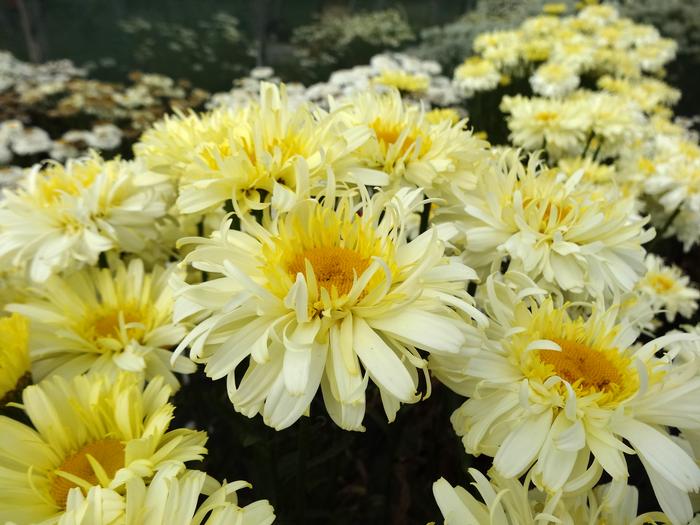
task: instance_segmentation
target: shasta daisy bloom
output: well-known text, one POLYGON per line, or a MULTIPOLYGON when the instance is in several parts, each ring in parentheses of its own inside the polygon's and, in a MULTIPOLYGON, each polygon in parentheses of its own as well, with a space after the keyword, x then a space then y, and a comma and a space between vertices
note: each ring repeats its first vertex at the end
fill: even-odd
POLYGON ((229 200, 234 200, 241 211, 265 208, 271 201, 276 210, 284 210, 296 202, 299 194, 304 195, 326 181, 328 169, 333 170, 337 180, 352 180, 369 184, 385 184, 387 178, 385 174, 374 173, 367 180, 367 173, 351 173, 353 165, 349 155, 369 138, 369 132, 361 127, 347 128, 332 114, 324 113, 305 104, 292 109, 287 99, 285 87, 263 82, 260 89, 260 100, 258 104, 252 104, 219 120, 223 127, 223 136, 219 142, 204 142, 198 149, 193 162, 187 165, 180 176, 178 207, 184 213, 198 213, 219 207, 229 200))
POLYGON ((227 137, 229 128, 233 123, 232 118, 235 113, 228 111, 213 111, 209 113, 199 114, 192 112, 185 114, 178 112, 173 115, 167 115, 144 132, 133 148, 136 158, 150 170, 167 175, 177 180, 193 162, 202 144, 219 144, 227 137))
POLYGON ((654 138, 655 155, 650 161, 650 175, 644 180, 644 189, 653 204, 660 208, 653 218, 659 224, 670 223, 665 232, 666 236, 675 236, 683 242, 685 251, 687 251, 700 240, 700 166, 700 146, 692 134, 678 126, 658 121, 654 123, 659 129, 654 138))
POLYGON ((485 91, 489 91, 497 87, 501 79, 501 73, 493 63, 485 59, 478 56, 474 56, 467 59, 459 66, 455 69, 454 76, 454 81, 456 85, 462 92, 465 97, 471 97, 476 92, 485 91))
POLYGON ((518 95, 513 97, 507 96, 503 98, 500 106, 502 111, 509 114, 507 121, 510 132, 510 138, 514 145, 532 151, 545 148, 550 155, 555 158, 580 154, 585 146, 591 124, 591 119, 586 110, 580 103, 572 100, 533 98, 529 99, 518 95))
POLYGON ((122 374, 113 382, 96 375, 74 377, 70 382, 57 375, 24 390, 22 408, 34 427, 0 416, 0 517, 1 522, 58 524, 69 500, 75 497, 74 487, 86 494, 97 485, 123 493, 125 484, 134 478, 150 478, 159 469, 189 461, 201 460, 205 451, 206 434, 187 429, 167 430, 175 408, 168 401, 171 391, 158 377, 142 390, 135 378, 122 374))
POLYGON ((652 512, 638 515, 638 490, 633 486, 610 484, 602 485, 578 496, 569 496, 559 493, 548 495, 533 487, 528 475, 522 484, 518 479, 505 479, 492 469, 487 477, 475 469, 468 469, 473 480, 472 484, 483 501, 477 499, 461 486, 452 487, 443 477, 433 484, 433 493, 446 525, 486 524, 497 525, 563 524, 569 525, 642 525, 650 523, 667 524, 672 522, 661 512, 652 512))
POLYGON ((173 264, 167 270, 156 266, 152 272, 145 272, 142 260, 134 259, 127 265, 117 259, 110 268, 87 268, 63 277, 53 276, 34 291, 24 304, 12 304, 8 309, 24 314, 31 322, 30 354, 34 363, 34 372, 38 380, 55 373, 68 378, 90 371, 114 377, 122 370, 148 378, 160 376, 175 390, 180 386, 173 372, 188 373, 195 371, 196 365, 183 357, 174 358, 171 365, 172 350, 187 333, 187 325, 172 322, 174 299, 168 281, 176 268, 173 264))
POLYGON ((430 85, 430 76, 423 74, 417 74, 411 73, 401 70, 383 70, 380 75, 372 78, 372 82, 379 85, 394 88, 407 93, 419 93, 427 91, 430 85))
POLYGON ((473 45, 474 51, 499 68, 511 69, 518 65, 520 58, 520 50, 522 42, 522 32, 515 30, 485 32, 475 37, 473 45))
POLYGON ((178 347, 177 354, 189 346, 192 359, 206 363, 205 373, 214 380, 228 376, 228 394, 235 409, 249 417, 261 412, 265 423, 279 430, 291 425, 307 410, 320 385, 329 416, 344 429, 362 430, 366 386, 371 379, 379 388, 388 420, 393 420, 401 403, 417 403, 418 369, 425 369, 425 361, 417 349, 432 353, 461 353, 468 331, 477 330, 458 314, 459 310, 485 321, 465 291, 466 283, 476 276, 471 269, 444 256, 444 245, 432 229, 407 243, 404 220, 407 212, 397 198, 385 205, 386 194, 378 193, 373 200, 355 204, 348 198, 341 199, 336 207, 309 199, 282 216, 268 230, 247 222, 243 232, 229 230, 230 220, 224 223, 218 236, 209 239, 195 238, 182 241, 196 246, 184 262, 218 277, 204 283, 182 287, 177 293, 176 318, 207 311, 211 316, 196 326, 178 347), (239 366, 244 365, 245 374, 236 373, 239 366))
POLYGON ((649 253, 645 260, 647 271, 643 278, 637 283, 637 289, 642 293, 648 296, 657 311, 665 312, 666 321, 673 322, 678 314, 687 319, 691 317, 698 308, 698 301, 700 297, 700 291, 690 285, 689 278, 676 265, 666 265, 661 257, 649 253))
POLYGON ((476 268, 485 268, 509 256, 512 264, 537 281, 541 278, 565 291, 580 292, 585 291, 595 296, 605 291, 629 291, 645 271, 643 244, 654 236, 653 230, 643 230, 647 220, 635 215, 633 199, 617 198, 607 189, 603 191, 581 181, 582 171, 570 177, 543 168, 536 157, 531 157, 526 167, 517 159, 517 152, 511 151, 504 154, 492 176, 480 180, 475 191, 464 196, 463 218, 459 224, 466 237, 465 262, 476 268))
POLYGON ((681 96, 680 91, 657 79, 644 77, 644 78, 632 80, 605 75, 598 80, 597 84, 600 89, 625 97, 630 98, 642 109, 647 112, 657 111, 659 107, 671 106, 678 102, 681 96))
POLYGON ((530 78, 530 83, 535 93, 547 97, 561 97, 570 93, 578 87, 580 79, 576 69, 565 63, 547 62, 539 67, 530 78))
POLYGON ((51 164, 42 169, 38 164, 30 171, 20 187, 14 191, 5 191, 5 197, 0 203, 0 267, 22 269, 28 265, 31 280, 44 282, 50 275, 69 268, 96 264, 100 253, 113 249, 134 253, 144 250, 149 242, 156 239, 157 231, 153 225, 165 216, 173 198, 173 187, 159 176, 142 169, 138 163, 117 160, 105 161, 96 156, 69 162, 65 165, 51 164))
POLYGON ((452 486, 442 477, 433 484, 433 494, 444 520, 444 525, 514 525, 559 523, 565 510, 562 505, 560 495, 545 500, 544 495, 531 493, 529 476, 523 483, 516 479, 506 479, 493 471, 489 472, 490 479, 476 469, 470 468, 469 473, 473 481, 473 485, 482 501, 460 486, 452 486))
POLYGON ((11 317, 0 317, 0 410, 9 403, 19 400, 23 389, 32 382, 31 365, 29 357, 27 323, 26 318, 14 313, 11 317))
POLYGON ((369 131, 371 137, 354 154, 355 160, 360 167, 354 173, 385 173, 389 175, 389 190, 395 190, 401 187, 423 188, 428 196, 454 201, 464 192, 473 189, 477 180, 488 168, 490 162, 486 142, 478 139, 469 131, 465 130, 466 120, 454 123, 446 119, 431 123, 421 107, 405 103, 396 89, 386 93, 364 93, 333 107, 332 111, 338 112, 339 118, 345 119, 349 128, 363 127, 369 131))
POLYGON ((600 158, 615 156, 619 154, 620 150, 642 138, 646 120, 642 111, 634 102, 623 97, 603 92, 597 92, 579 91, 571 98, 578 101, 581 106, 588 114, 591 121, 591 131, 600 143, 600 158))
POLYGON ((688 493, 700 490, 700 469, 685 449, 678 445, 670 433, 671 427, 694 430, 700 427, 700 363, 693 353, 656 356, 666 345, 694 337, 686 334, 666 335, 642 345, 634 345, 638 330, 624 320, 617 319, 617 307, 606 310, 594 306, 588 318, 570 316, 568 305, 556 308, 550 298, 541 302, 521 301, 513 294, 498 292, 493 287, 487 308, 501 332, 498 347, 486 349, 469 358, 462 369, 474 386, 467 401, 452 415, 452 422, 468 453, 494 456, 494 469, 504 478, 515 478, 529 471, 535 485, 548 492, 582 490, 594 485, 604 470, 617 482, 626 481, 629 475, 624 454, 637 454, 647 472, 661 507, 673 523, 685 523, 693 516, 688 493))
POLYGON ((664 513, 655 511, 638 514, 638 507, 639 493, 636 487, 624 484, 609 483, 598 486, 577 498, 568 498, 565 502, 570 520, 570 525, 646 525, 650 524, 661 525, 670 525, 674 524, 664 513))
POLYGON ((116 525, 139 525, 145 523, 157 525, 270 525, 275 520, 274 509, 266 500, 255 501, 244 507, 238 506, 236 493, 239 489, 252 487, 246 481, 239 481, 220 485, 203 472, 183 469, 182 465, 171 465, 158 471, 147 484, 142 478, 133 478, 127 481, 125 494, 99 486, 92 487, 86 496, 76 490, 70 493, 65 514, 61 518, 58 525, 96 525, 94 523, 116 525), (207 496, 199 506, 198 501, 204 492, 207 496))

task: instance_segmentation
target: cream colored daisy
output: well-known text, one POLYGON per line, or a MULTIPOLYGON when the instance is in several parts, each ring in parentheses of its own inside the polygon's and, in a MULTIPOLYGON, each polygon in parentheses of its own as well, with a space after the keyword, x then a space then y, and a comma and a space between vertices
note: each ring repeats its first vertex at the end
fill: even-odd
POLYGON ((685 252, 700 241, 700 146, 695 135, 681 126, 673 124, 658 118, 654 123, 655 129, 653 144, 653 154, 650 159, 642 157, 642 161, 646 161, 651 168, 643 183, 645 192, 649 195, 650 206, 655 212, 653 217, 656 223, 665 228, 665 236, 675 236, 684 243, 685 252))
POLYGON ((604 92, 592 92, 581 90, 572 97, 589 116, 591 124, 590 131, 600 144, 596 147, 599 151, 598 158, 614 157, 618 155, 622 149, 628 148, 634 142, 642 138, 645 128, 646 120, 642 111, 634 102, 623 97, 604 92))
POLYGON ((430 85, 430 76, 423 74, 418 74, 410 73, 400 70, 384 70, 377 76, 372 78, 372 82, 379 85, 394 88, 406 93, 421 93, 427 91, 430 85))
POLYGON ((464 198, 464 214, 459 225, 466 237, 464 260, 474 268, 487 268, 509 256, 513 268, 520 269, 537 281, 541 278, 565 291, 590 293, 594 297, 605 291, 630 291, 645 270, 642 244, 653 238, 654 230, 643 230, 646 220, 634 215, 634 200, 618 198, 608 189, 603 191, 581 181, 582 172, 568 178, 551 170, 543 170, 536 157, 531 157, 526 167, 519 161, 515 151, 504 153, 491 177, 480 180, 476 190, 464 198))
POLYGON ((648 296, 656 311, 664 312, 667 321, 673 322, 678 314, 687 319, 693 316, 698 307, 698 301, 700 297, 700 291, 690 285, 689 277, 682 272, 676 265, 666 265, 661 257, 649 253, 645 260, 647 272, 637 285, 637 289, 642 293, 648 296))
POLYGON ((673 523, 685 523, 693 516, 688 494, 700 490, 700 469, 690 455, 670 435, 671 427, 694 430, 700 428, 700 362, 692 352, 657 355, 668 344, 694 338, 686 334, 666 335, 642 345, 635 345, 638 329, 617 318, 617 307, 607 310, 594 306, 589 317, 569 315, 569 306, 555 307, 551 299, 542 301, 522 300, 514 293, 492 281, 486 309, 492 319, 491 332, 500 334, 492 346, 468 358, 462 369, 472 388, 467 394, 471 396, 452 416, 452 422, 468 453, 493 456, 495 470, 506 479, 516 478, 528 471, 537 487, 550 493, 579 491, 594 486, 604 470, 617 482, 625 482, 629 476, 624 454, 637 454, 647 472, 661 507, 673 523))
POLYGON ((578 497, 578 501, 572 498, 566 501, 571 525, 661 525, 672 525, 673 523, 668 516, 661 512, 655 511, 638 514, 639 492, 636 487, 624 484, 609 483, 598 486, 578 497))
POLYGON ((624 97, 629 97, 646 112, 651 112, 655 111, 660 107, 671 106, 679 101, 681 95, 680 91, 672 87, 660 80, 653 78, 646 78, 632 80, 605 75, 599 79, 597 83, 598 87, 606 91, 617 94, 624 97))
POLYGON ((545 97, 561 97, 567 95, 573 91, 578 87, 580 80, 577 70, 573 67, 565 63, 547 62, 539 67, 530 78, 530 83, 534 92, 545 97))
POLYGON ((401 403, 417 403, 418 370, 427 365, 417 348, 430 353, 457 353, 463 351, 467 333, 476 330, 459 315, 460 311, 484 321, 464 287, 475 275, 472 270, 444 256, 445 247, 433 228, 407 243, 404 218, 410 213, 397 198, 386 204, 387 195, 379 192, 372 201, 356 203, 345 197, 335 206, 304 200, 267 230, 248 222, 243 225, 246 232, 229 231, 230 220, 224 223, 218 237, 182 240, 196 247, 183 261, 211 274, 213 280, 192 286, 182 285, 177 294, 176 318, 205 311, 212 315, 197 325, 178 347, 177 354, 189 346, 192 359, 206 363, 205 371, 213 380, 228 376, 228 393, 235 409, 249 417, 262 413, 265 423, 277 429, 288 427, 306 412, 320 385, 329 416, 344 429, 363 430, 366 386, 370 380, 378 386, 388 419, 392 422, 401 403), (244 374, 237 373, 240 364, 246 369, 244 374))
POLYGON ((220 485, 203 472, 186 470, 180 465, 171 465, 158 471, 147 484, 142 478, 132 478, 126 482, 126 492, 123 496, 117 491, 99 486, 93 486, 85 497, 80 490, 73 490, 69 496, 66 511, 59 521, 59 525, 269 525, 275 520, 274 509, 266 500, 259 500, 242 507, 238 506, 236 493, 239 489, 252 487, 246 481, 239 481, 220 485), (199 506, 198 501, 203 492, 208 496, 199 506))
POLYGON ((17 314, 0 318, 0 410, 11 402, 18 401, 24 388, 32 382, 31 364, 29 356, 27 322, 25 318, 17 314))
POLYGON ((515 30, 486 32, 475 37, 473 45, 474 51, 499 68, 509 69, 517 66, 520 60, 520 49, 522 42, 522 32, 515 30))
POLYGON ((507 121, 510 132, 510 138, 514 145, 533 151, 540 149, 545 149, 553 160, 565 156, 579 155, 585 147, 591 125, 591 118, 585 108, 578 102, 571 100, 528 98, 520 96, 511 97, 506 95, 501 102, 501 110, 509 114, 507 121))
POLYGON ((71 489, 77 487, 85 493, 97 485, 123 493, 127 483, 134 478, 148 479, 161 468, 202 459, 206 437, 204 433, 186 429, 167 430, 175 408, 167 401, 172 392, 159 377, 155 379, 142 391, 136 379, 122 374, 113 383, 100 376, 76 376, 71 382, 57 376, 24 390, 22 407, 34 428, 0 415, 0 522, 55 524, 64 512, 71 489))
MULTIPOLYGON (((180 125, 184 135, 170 145, 161 130, 136 151, 141 157, 165 154, 176 162, 172 165, 179 179, 178 209, 183 213, 202 213, 217 209, 232 199, 242 212, 264 209, 271 203, 276 210, 282 211, 290 207, 300 198, 315 194, 326 183, 328 170, 333 171, 335 179, 373 185, 386 183, 386 174, 354 172, 350 154, 369 138, 369 131, 360 127, 348 128, 332 114, 325 113, 309 104, 292 108, 287 98, 285 87, 263 82, 260 87, 260 100, 237 111, 222 109, 202 118, 200 125, 189 116, 180 125), (179 151, 181 146, 195 139, 201 133, 199 140, 188 150, 179 151), (156 147, 146 147, 155 141, 156 147)), ((168 122, 164 129, 175 126, 174 122, 168 122)))
POLYGON ((487 143, 474 137, 471 132, 464 129, 466 121, 452 122, 444 118, 433 125, 419 106, 406 104, 396 89, 387 93, 365 93, 332 107, 350 128, 360 127, 369 131, 371 137, 353 155, 359 167, 352 171, 357 174, 372 173, 388 174, 390 182, 386 192, 403 187, 421 187, 429 197, 441 198, 450 202, 461 199, 460 195, 473 189, 478 178, 490 168, 487 143))
POLYGON ((64 277, 53 276, 40 287, 35 288, 33 295, 23 304, 13 304, 7 309, 22 313, 31 321, 30 351, 37 380, 56 373, 68 378, 90 371, 113 377, 121 371, 127 371, 149 379, 160 375, 174 391, 180 386, 173 372, 188 373, 195 371, 196 366, 186 358, 179 357, 171 362, 171 350, 180 342, 187 332, 188 325, 172 322, 174 300, 167 281, 175 270, 174 264, 167 269, 157 267, 151 272, 145 272, 142 260, 134 259, 127 265, 117 259, 110 268, 87 268, 64 277))
POLYGON ((540 494, 541 499, 529 492, 530 479, 528 477, 523 485, 516 479, 506 479, 491 470, 489 479, 476 469, 470 468, 469 473, 473 480, 472 484, 482 501, 460 486, 452 486, 442 477, 433 484, 433 493, 443 518, 444 525, 522 525, 555 523, 564 512, 559 495, 544 501, 544 495, 540 494))
POLYGON ((99 254, 114 249, 134 253, 140 252, 157 239, 157 229, 153 226, 165 217, 173 197, 173 187, 159 176, 145 170, 137 163, 117 160, 104 161, 95 155, 82 160, 70 161, 65 165, 52 164, 43 169, 37 165, 30 171, 18 190, 5 192, 5 197, 0 203, 0 268, 28 268, 31 280, 44 281, 51 275, 59 271, 97 263, 99 254))
POLYGON ((467 59, 459 66, 455 69, 454 76, 454 82, 465 98, 473 96, 475 92, 485 91, 489 91, 497 87, 501 79, 501 74, 496 65, 489 61, 478 56, 474 56, 467 59))
POLYGON ((150 170, 167 175, 177 181, 195 160, 200 149, 203 144, 211 144, 218 145, 227 138, 230 128, 235 124, 234 117, 235 113, 230 111, 214 111, 204 114, 175 112, 175 115, 167 115, 161 120, 145 131, 133 148, 135 156, 150 170))
POLYGON ((433 484, 433 493, 444 519, 444 525, 541 525, 552 524, 575 525, 642 525, 650 523, 669 525, 673 523, 661 512, 652 512, 638 515, 638 490, 633 486, 610 484, 602 485, 577 497, 563 497, 560 493, 548 495, 530 486, 529 476, 523 484, 516 479, 505 479, 492 469, 488 478, 473 468, 468 471, 474 480, 472 484, 483 501, 477 499, 461 486, 451 486, 443 477, 433 484))
POLYGON ((563 158, 558 161, 557 168, 567 175, 572 176, 583 170, 582 181, 602 186, 609 185, 615 185, 616 179, 615 166, 598 162, 587 156, 583 157, 571 157, 563 158))

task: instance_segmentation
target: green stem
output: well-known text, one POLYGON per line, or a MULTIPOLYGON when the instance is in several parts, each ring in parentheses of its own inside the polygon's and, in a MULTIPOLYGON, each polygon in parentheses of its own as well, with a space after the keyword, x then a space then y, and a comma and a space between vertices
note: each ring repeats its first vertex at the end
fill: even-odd
POLYGON ((682 200, 671 214, 666 221, 662 226, 657 232, 656 236, 649 244, 647 251, 651 251, 661 240, 666 232, 670 227, 680 213, 683 202, 682 200))
POLYGON ((420 219, 419 234, 421 234, 428 230, 429 224, 430 215, 431 207, 431 202, 426 202, 423 207, 420 217, 420 219))

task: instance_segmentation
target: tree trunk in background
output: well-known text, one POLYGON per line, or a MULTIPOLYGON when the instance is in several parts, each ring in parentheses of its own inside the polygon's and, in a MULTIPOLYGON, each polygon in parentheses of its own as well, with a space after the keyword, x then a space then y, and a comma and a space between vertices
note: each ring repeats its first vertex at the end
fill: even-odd
POLYGON ((257 41, 257 46, 256 65, 259 67, 267 64, 267 32, 269 8, 269 0, 256 0, 254 7, 255 22, 256 26, 255 30, 257 41))
POLYGON ((40 63, 44 58, 44 50, 46 47, 45 35, 43 33, 41 25, 41 9, 39 3, 35 0, 15 0, 17 8, 19 13, 21 26, 27 48, 29 60, 34 63, 40 63))

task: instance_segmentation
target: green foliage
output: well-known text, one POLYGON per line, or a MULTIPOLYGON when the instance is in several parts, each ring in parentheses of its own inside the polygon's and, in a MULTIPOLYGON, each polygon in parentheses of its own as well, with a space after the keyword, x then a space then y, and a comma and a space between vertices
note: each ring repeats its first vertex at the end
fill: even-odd
POLYGON ((295 55, 304 71, 315 78, 326 78, 333 70, 345 68, 368 62, 373 55, 383 51, 397 49, 414 39, 414 34, 403 13, 395 9, 362 13, 351 13, 337 9, 328 9, 311 24, 297 27, 292 34, 291 42, 295 47, 295 55))
POLYGON ((155 22, 143 17, 132 17, 119 21, 119 28, 124 32, 134 48, 133 58, 137 66, 145 70, 177 77, 186 77, 198 81, 197 76, 206 76, 209 84, 212 76, 221 76, 223 84, 246 73, 254 64, 252 51, 239 27, 239 20, 234 16, 224 12, 216 12, 209 17, 193 22, 173 22, 161 20, 155 22))

